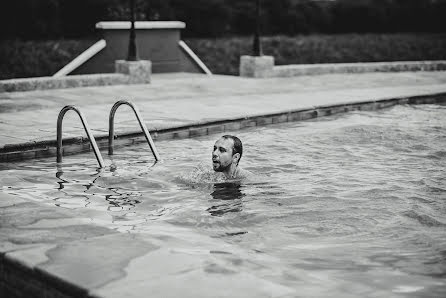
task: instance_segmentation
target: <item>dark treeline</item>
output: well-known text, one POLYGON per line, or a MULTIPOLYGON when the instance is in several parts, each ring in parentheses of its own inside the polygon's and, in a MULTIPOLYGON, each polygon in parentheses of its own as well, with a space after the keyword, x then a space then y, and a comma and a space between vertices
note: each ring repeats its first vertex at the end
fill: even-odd
MULTIPOLYGON (((346 33, 437 32, 446 32, 446 0, 336 0, 332 1, 296 0, 262 0, 262 34, 267 35, 284 34, 288 35, 318 33, 346 33)), ((19 0, 17 1, 3 1, 0 13, 0 39, 46 39, 87 37, 95 34, 95 23, 104 20, 128 20, 130 0, 19 0)), ((185 37, 216 37, 252 34, 255 21, 255 0, 137 0, 137 20, 178 20, 186 22, 187 28, 182 32, 185 37)))

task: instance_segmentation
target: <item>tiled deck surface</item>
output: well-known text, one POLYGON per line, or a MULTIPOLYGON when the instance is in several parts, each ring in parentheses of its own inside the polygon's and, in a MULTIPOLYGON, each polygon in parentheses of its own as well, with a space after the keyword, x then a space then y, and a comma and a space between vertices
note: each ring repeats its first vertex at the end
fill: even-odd
MULTIPOLYGON (((0 192, 0 274, 4 282, 0 289, 8 288, 8 294, 22 292, 24 297, 33 297, 38 293, 43 297, 292 297, 304 294, 308 297, 330 296, 330 291, 341 285, 326 283, 323 278, 316 278, 302 272, 299 291, 280 284, 259 270, 244 271, 237 267, 237 258, 249 252, 227 245, 223 241, 157 222, 140 234, 124 234, 95 223, 87 210, 67 210, 41 204, 0 192), (197 243, 205 243, 207 247, 215 247, 215 251, 200 251, 195 248, 197 243), (166 239, 165 232, 173 229, 177 229, 178 239, 166 239)), ((107 134, 108 114, 113 103, 119 99, 129 99, 137 104, 149 127, 164 127, 258 114, 279 112, 294 109, 339 103, 441 93, 446 93, 446 72, 421 72, 417 73, 385 73, 329 75, 274 79, 246 79, 234 77, 175 74, 154 76, 152 85, 116 86, 0 94, 0 147, 39 140, 55 139, 57 114, 64 105, 74 104, 84 112, 95 134, 107 134)), ((128 111, 117 113, 117 130, 138 130, 134 115, 128 111)), ((76 116, 73 112, 64 123, 66 135, 85 135, 76 116)), ((349 293, 349 297, 373 296, 379 289, 359 287, 349 293)), ((94 214, 109 222, 108 214, 94 214)), ((1 291, 0 297, 7 297, 1 291)))

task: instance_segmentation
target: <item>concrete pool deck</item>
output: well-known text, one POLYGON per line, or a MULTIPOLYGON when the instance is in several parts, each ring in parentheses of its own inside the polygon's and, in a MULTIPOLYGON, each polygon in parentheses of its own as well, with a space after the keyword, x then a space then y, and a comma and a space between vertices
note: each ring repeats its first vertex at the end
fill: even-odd
MULTIPOLYGON (((340 279, 333 282, 299 269, 299 290, 279 283, 280 277, 263 269, 277 260, 260 258, 257 262, 246 264, 241 262, 248 254, 252 260, 259 252, 236 247, 219 239, 197 234, 191 230, 156 221, 138 233, 118 233, 110 213, 82 209, 68 210, 0 192, 0 297, 187 297, 328 297, 339 288, 345 288, 343 297, 401 297, 394 291, 395 282, 377 274, 373 287, 360 281, 351 288, 340 279), (174 229, 179 238, 169 238, 174 229), (200 250, 196 247, 214 247, 210 250, 200 250)), ((38 146, 39 142, 46 146, 55 140, 57 115, 62 107, 69 104, 75 105, 83 111, 96 137, 108 134, 108 114, 113 103, 119 99, 129 99, 138 106, 149 128, 156 132, 167 128, 184 137, 216 132, 221 133, 227 124, 230 130, 243 126, 235 124, 247 119, 246 126, 266 124, 291 120, 292 111, 317 109, 323 115, 324 107, 351 105, 361 103, 358 108, 386 107, 386 100, 400 99, 403 104, 409 98, 440 96, 444 100, 446 93, 446 72, 403 73, 336 74, 304 77, 264 79, 249 79, 236 77, 181 74, 155 75, 151 85, 95 87, 0 94, 0 147, 4 162, 9 160, 54 155, 54 150, 38 146), (200 129, 207 123, 211 123, 213 128, 200 129), (228 123, 228 119, 243 119, 228 123)), ((127 107, 117 113, 115 127, 120 134, 139 130, 133 114, 127 107)), ((64 125, 64 136, 79 140, 86 137, 76 113, 68 113, 64 125)), ((395 272, 399 284, 411 284, 395 272)))
MULTIPOLYGON (((253 117, 268 115, 280 116, 293 111, 310 110, 331 106, 398 99, 446 93, 446 72, 431 72, 336 74, 282 78, 256 79, 217 75, 212 76, 180 73, 154 75, 152 83, 147 85, 124 85, 6 93, 0 93, 0 162, 55 156, 56 141, 56 122, 59 111, 66 105, 75 105, 83 112, 101 149, 105 149, 107 145, 109 112, 112 106, 117 100, 126 99, 136 104, 155 140, 179 137, 187 137, 220 132, 256 125, 287 121, 283 119, 255 119, 251 121, 253 117), (229 122, 239 122, 234 125, 226 124, 229 122)), ((81 152, 89 148, 89 143, 78 116, 71 112, 64 117, 63 133, 65 154, 81 152)), ((115 126, 117 137, 131 143, 140 130, 133 112, 128 107, 119 109, 115 118, 115 126)))

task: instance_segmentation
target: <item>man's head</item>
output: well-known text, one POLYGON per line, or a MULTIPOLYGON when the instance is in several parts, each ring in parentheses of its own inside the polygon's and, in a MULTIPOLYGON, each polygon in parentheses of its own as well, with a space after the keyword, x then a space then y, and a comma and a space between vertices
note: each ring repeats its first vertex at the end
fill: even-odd
POLYGON ((213 149, 212 155, 213 167, 214 171, 221 172, 228 172, 231 166, 235 168, 238 164, 241 158, 243 151, 242 143, 239 138, 231 135, 224 135, 218 140, 216 142, 213 149))

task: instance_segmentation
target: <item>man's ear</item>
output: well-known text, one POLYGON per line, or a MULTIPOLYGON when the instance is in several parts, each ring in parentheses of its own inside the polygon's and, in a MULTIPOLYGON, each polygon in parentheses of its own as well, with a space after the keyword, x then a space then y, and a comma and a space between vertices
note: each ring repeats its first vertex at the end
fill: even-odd
POLYGON ((240 157, 240 153, 235 153, 233 156, 234 163, 235 161, 237 165, 238 164, 240 157))

